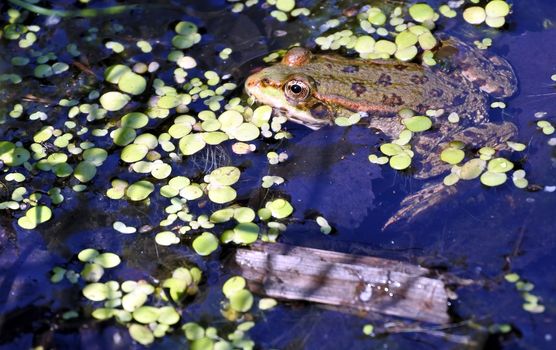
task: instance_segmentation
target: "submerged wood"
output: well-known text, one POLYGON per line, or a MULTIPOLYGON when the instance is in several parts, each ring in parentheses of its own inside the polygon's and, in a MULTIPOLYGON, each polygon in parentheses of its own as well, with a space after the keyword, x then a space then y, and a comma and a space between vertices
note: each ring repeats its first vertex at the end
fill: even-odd
POLYGON ((280 244, 258 243, 247 249, 238 249, 235 255, 235 260, 253 291, 274 298, 290 300, 302 300, 332 305, 348 312, 356 312, 360 314, 379 313, 438 324, 449 323, 449 317, 447 313, 448 299, 444 283, 440 279, 430 278, 431 270, 404 262, 374 257, 353 255, 310 248, 299 247, 280 244))

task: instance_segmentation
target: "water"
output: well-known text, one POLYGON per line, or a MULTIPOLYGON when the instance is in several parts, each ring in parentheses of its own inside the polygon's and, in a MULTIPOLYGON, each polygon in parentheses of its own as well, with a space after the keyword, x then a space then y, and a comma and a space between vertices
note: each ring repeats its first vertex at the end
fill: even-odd
MULTIPOLYGON (((260 147, 287 151, 290 158, 284 165, 268 168, 265 151, 241 158, 233 156, 231 162, 244 170, 238 189, 240 203, 256 207, 265 195, 256 195, 261 177, 271 172, 289 180, 280 190, 289 195, 296 211, 280 241, 306 246, 406 260, 476 282, 472 286, 456 288, 458 297, 449 308, 455 322, 446 333, 469 336, 478 343, 471 347, 552 349, 556 332, 556 282, 553 272, 556 268, 554 225, 556 194, 542 188, 556 185, 555 167, 556 151, 536 126, 535 112, 547 112, 548 119, 553 121, 556 110, 555 88, 549 77, 555 73, 556 19, 551 0, 515 2, 509 27, 497 34, 456 21, 445 21, 441 30, 471 41, 488 35, 494 37, 494 45, 488 50, 509 60, 519 79, 519 93, 506 101, 508 108, 492 112, 491 119, 512 121, 520 129, 516 140, 528 145, 519 163, 526 171, 530 183, 538 185, 539 191, 518 190, 510 183, 489 190, 476 181, 457 184, 458 193, 409 224, 400 222, 382 231, 383 223, 397 210, 402 199, 425 184, 387 167, 374 166, 366 160, 372 146, 380 142, 380 136, 371 134, 363 127, 326 127, 315 132, 298 125, 286 125, 295 138, 260 147), (531 293, 539 297, 546 310, 539 315, 523 311, 523 296, 503 276, 513 271, 535 285, 531 293), (313 220, 317 212, 325 216, 337 230, 332 236, 323 236, 313 220), (506 334, 479 331, 471 323, 487 328, 494 324, 511 324, 511 332, 506 334)), ((190 249, 190 242, 169 248, 156 247, 151 235, 120 235, 111 228, 116 219, 134 226, 158 224, 165 203, 154 201, 149 208, 103 197, 111 179, 126 172, 117 155, 111 155, 100 169, 88 192, 62 191, 67 200, 55 212, 54 219, 32 231, 20 229, 11 215, 2 212, 0 238, 0 347, 4 349, 26 348, 42 345, 46 348, 125 348, 141 346, 133 344, 125 328, 113 322, 96 323, 89 317, 78 287, 52 285, 49 280, 53 266, 76 264, 75 253, 89 246, 119 253, 126 265, 108 276, 120 280, 158 277, 183 264, 197 264, 205 273, 206 281, 192 304, 186 307, 183 319, 230 329, 220 314, 221 284, 235 272, 229 263, 230 248, 203 260, 190 249), (77 318, 65 322, 60 315, 72 309, 85 311, 77 318)), ((280 24, 258 5, 234 16, 225 10, 228 5, 222 1, 186 2, 171 1, 123 15, 66 20, 46 27, 47 17, 33 15, 24 23, 45 26, 39 35, 39 44, 61 52, 69 42, 83 42, 83 33, 92 25, 109 30, 113 22, 124 24, 123 31, 103 35, 103 41, 130 38, 161 40, 153 55, 165 56, 173 27, 178 20, 191 20, 200 25, 203 41, 194 53, 201 67, 229 73, 240 83, 268 52, 299 42, 310 45, 318 27, 348 6, 347 2, 327 2, 314 18, 280 24), (235 53, 226 64, 217 58, 215 48, 231 47, 235 53)), ((425 332, 398 333, 372 338, 362 335, 363 324, 382 325, 387 318, 368 320, 303 303, 285 303, 257 318, 255 327, 248 333, 260 348, 311 349, 376 348, 403 349, 453 348, 459 345, 450 340, 425 332)), ((4 85, 2 94, 6 109, 27 94, 54 101, 65 93, 80 94, 70 86, 88 75, 72 67, 72 74, 46 80, 25 82, 12 88, 4 85)), ((82 49, 93 72, 98 75, 118 59, 85 43, 82 49)), ((156 348, 184 347, 187 343, 179 330, 152 345, 156 348)), ((39 129, 38 122, 20 124, 11 122, 0 126, 5 139, 11 139, 19 128, 39 129)), ((3 39, 0 69, 7 69, 16 47, 3 39)), ((71 7, 70 1, 41 2, 46 7, 71 7)), ((183 165, 179 170, 194 175, 196 170, 183 165)), ((150 55, 139 55, 133 58, 148 60, 150 55)), ((54 181, 46 176, 38 184, 54 181)), ((97 3, 91 6, 107 6, 112 3, 97 3)), ((301 4, 313 8, 311 0, 301 4)))

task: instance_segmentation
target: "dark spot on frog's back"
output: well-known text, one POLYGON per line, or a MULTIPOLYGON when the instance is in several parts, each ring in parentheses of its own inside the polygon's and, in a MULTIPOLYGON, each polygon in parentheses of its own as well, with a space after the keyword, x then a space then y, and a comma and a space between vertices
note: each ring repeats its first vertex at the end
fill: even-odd
POLYGON ((402 64, 398 64, 394 65, 394 67, 396 70, 403 71, 407 68, 407 66, 402 64))
POLYGON ((431 96, 436 97, 440 97, 442 96, 444 92, 441 90, 436 88, 431 90, 431 96))
POLYGON ((466 100, 467 96, 466 94, 456 95, 452 100, 452 106, 459 106, 464 104, 466 100))
POLYGON ((359 96, 367 91, 366 87, 362 84, 360 83, 352 83, 351 87, 352 91, 354 91, 356 94, 358 98, 359 96))
POLYGON ((390 86, 392 84, 391 81, 392 80, 390 75, 386 73, 382 73, 376 83, 377 83, 377 85, 384 87, 390 86))
POLYGON ((419 85, 423 85, 427 83, 429 79, 429 78, 423 75, 418 75, 414 74, 410 77, 410 81, 415 84, 419 85))
POLYGON ((355 73, 359 71, 359 67, 355 66, 347 66, 342 69, 342 72, 349 73, 355 73))
POLYGON ((403 99, 399 96, 394 93, 389 96, 387 95, 383 95, 382 99, 382 103, 387 106, 391 107, 395 107, 403 105, 403 99))

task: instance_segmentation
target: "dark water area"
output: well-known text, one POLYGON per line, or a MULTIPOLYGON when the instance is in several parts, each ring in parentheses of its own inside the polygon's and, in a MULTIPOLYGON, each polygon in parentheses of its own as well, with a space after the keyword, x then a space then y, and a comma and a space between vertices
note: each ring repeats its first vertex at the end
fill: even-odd
MULTIPOLYGON (((359 124, 350 127, 328 126, 315 131, 290 122, 284 125, 294 138, 275 141, 256 140, 258 151, 246 156, 235 156, 227 145, 228 161, 243 171, 237 187, 239 204, 257 208, 265 197, 260 188, 260 179, 267 174, 285 177, 286 181, 278 190, 290 199, 295 211, 279 241, 290 244, 401 260, 421 265, 474 283, 456 288, 457 299, 451 301, 450 312, 454 322, 444 329, 420 324, 424 329, 471 337, 476 345, 466 346, 426 331, 402 332, 368 338, 361 331, 363 325, 402 321, 384 316, 367 319, 306 303, 279 303, 277 307, 257 317, 249 335, 259 349, 479 349, 556 349, 556 179, 556 148, 536 125, 535 113, 546 112, 544 119, 556 123, 556 83, 549 78, 556 73, 556 14, 552 0, 513 1, 509 23, 501 30, 470 26, 460 18, 440 21, 436 32, 448 34, 470 43, 487 36, 494 38, 489 52, 503 57, 511 64, 519 82, 517 94, 505 100, 507 109, 490 109, 489 119, 495 122, 510 121, 519 129, 513 140, 527 145, 526 151, 513 154, 510 159, 527 173, 530 189, 518 189, 510 182, 490 189, 476 180, 456 184, 457 192, 410 222, 397 222, 383 229, 385 222, 399 209, 402 200, 428 183, 441 182, 443 176, 418 181, 412 174, 369 163, 368 154, 375 153, 384 137, 359 124), (524 311, 522 293, 503 277, 514 272, 535 287, 530 291, 546 309, 541 314, 524 311), (323 235, 314 219, 322 214, 335 229, 331 235, 323 235), (269 166, 266 152, 287 152, 287 162, 269 166), (510 332, 487 331, 492 325, 510 324, 510 332)), ((126 328, 114 321, 95 321, 90 315, 91 305, 81 294, 79 285, 51 284, 51 270, 58 265, 78 269, 77 252, 89 247, 118 253, 124 264, 107 272, 105 280, 160 279, 180 265, 198 266, 205 275, 198 294, 184 310, 182 321, 233 329, 220 313, 223 281, 238 272, 229 259, 235 247, 225 246, 208 257, 200 257, 191 248, 192 237, 184 237, 181 244, 165 247, 154 244, 153 233, 127 235, 116 232, 111 225, 118 220, 135 227, 156 226, 166 215, 167 201, 156 192, 149 206, 105 197, 112 178, 133 179, 109 138, 97 138, 96 146, 108 148, 110 154, 85 192, 76 193, 69 186, 63 187, 64 203, 54 209, 53 219, 29 231, 15 224, 20 213, 0 210, 0 349, 26 349, 42 346, 46 349, 117 349, 144 348, 131 339, 126 328), (78 309, 79 317, 64 320, 63 313, 78 309)), ((230 3, 223 1, 177 1, 132 2, 141 6, 121 14, 90 17, 61 18, 31 14, 24 23, 42 26, 36 46, 58 53, 60 61, 73 61, 64 48, 70 43, 77 43, 93 74, 84 73, 72 65, 71 73, 46 79, 26 78, 19 84, 0 83, 0 114, 7 114, 24 96, 33 95, 45 100, 57 101, 63 96, 78 97, 89 76, 101 77, 107 66, 125 61, 101 45, 100 49, 84 40, 89 27, 98 27, 100 42, 150 40, 154 52, 122 55, 134 62, 166 59, 176 22, 186 20, 198 24, 203 41, 186 51, 199 62, 192 75, 209 69, 229 76, 239 87, 230 96, 241 96, 244 79, 258 67, 264 66, 263 56, 298 43, 316 50, 314 40, 327 20, 341 16, 342 10, 364 2, 350 1, 299 1, 298 6, 310 7, 315 15, 282 23, 269 16, 269 10, 258 4, 236 14, 229 11, 230 3), (234 50, 229 60, 220 60, 217 53, 227 46, 234 50)), ((0 140, 15 140, 24 128, 29 138, 43 125, 37 121, 10 120, 0 125, 0 140)), ((68 0, 37 2, 41 7, 68 10, 87 7, 100 8, 129 2, 92 1, 87 5, 68 0)), ((178 326, 175 331, 149 346, 156 349, 187 348, 188 343, 178 326)), ((19 53, 17 45, 0 38, 0 74, 10 70, 10 59, 19 53)), ((65 112, 39 100, 26 100, 35 108, 56 116, 65 112)), ((176 165, 177 173, 199 178, 199 168, 185 162, 176 165)), ((41 171, 37 186, 56 181, 55 175, 41 171)), ((209 202, 191 209, 201 214, 218 207, 209 202)), ((156 74, 172 82, 174 72, 170 68, 156 74)), ((52 126, 63 127, 64 117, 48 119, 52 126)), ((132 101, 138 108, 148 102, 146 98, 132 101)), ((198 101, 190 106, 193 111, 205 107, 198 101)), ((6 0, 0 6, 1 14, 11 6, 6 0)), ((1 188, 1 202, 11 193, 1 188)), ((426 1, 436 9, 441 1, 426 1)), ((164 128, 171 124, 161 124, 152 127, 164 128)))

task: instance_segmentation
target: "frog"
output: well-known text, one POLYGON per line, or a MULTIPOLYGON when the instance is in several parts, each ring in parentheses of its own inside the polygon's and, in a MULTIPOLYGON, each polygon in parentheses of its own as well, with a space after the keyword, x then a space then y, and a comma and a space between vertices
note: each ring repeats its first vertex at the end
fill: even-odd
POLYGON ((438 64, 432 67, 422 63, 401 61, 394 59, 366 59, 346 57, 338 54, 316 54, 303 47, 293 47, 287 51, 280 62, 257 71, 247 78, 244 85, 246 93, 259 103, 271 106, 276 114, 315 130, 334 124, 336 118, 359 114, 368 127, 390 139, 396 139, 405 126, 401 121, 400 112, 407 109, 423 116, 429 110, 444 111, 439 115, 432 117, 433 127, 428 131, 415 134, 411 140, 412 150, 421 157, 417 164, 412 164, 414 177, 425 181, 425 185, 418 191, 403 198, 399 210, 385 223, 384 228, 403 219, 408 223, 428 209, 439 204, 450 195, 456 193, 456 186, 445 186, 438 176, 450 171, 452 165, 440 160, 440 153, 453 141, 460 141, 470 149, 488 146, 498 151, 508 149, 507 141, 516 135, 517 129, 513 123, 506 121, 495 123, 489 120, 487 110, 489 98, 504 99, 516 94, 517 79, 511 65, 501 57, 483 52, 454 38, 446 38, 434 54, 438 64), (450 122, 448 115, 456 113, 460 120, 456 123, 450 122))

